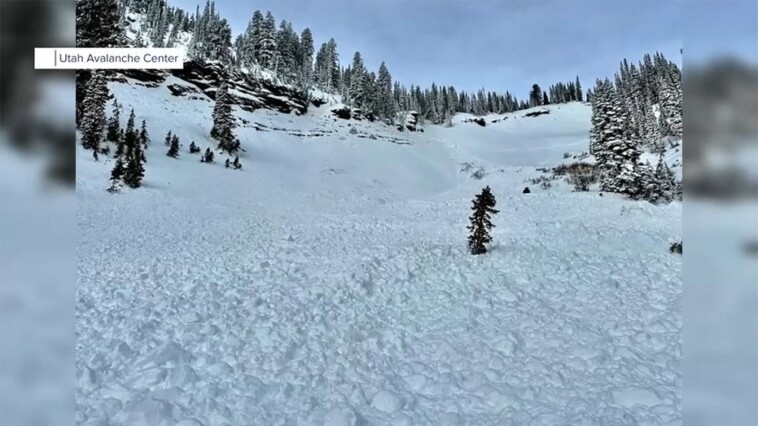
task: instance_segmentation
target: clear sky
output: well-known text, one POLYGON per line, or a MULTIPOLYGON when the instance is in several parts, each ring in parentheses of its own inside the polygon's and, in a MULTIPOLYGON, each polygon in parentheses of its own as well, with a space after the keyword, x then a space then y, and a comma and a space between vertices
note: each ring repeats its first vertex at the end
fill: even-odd
MULTIPOLYGON (((254 10, 271 11, 279 23, 283 19, 291 22, 298 33, 308 26, 314 34, 315 50, 332 36, 336 39, 342 65, 349 64, 355 51, 360 51, 368 68, 376 72, 381 61, 385 61, 394 79, 406 85, 414 84, 426 86, 434 82, 470 91, 482 88, 497 91, 509 90, 521 99, 525 98, 532 84, 537 82, 544 88, 559 81, 571 81, 578 75, 585 89, 591 87, 597 77, 612 77, 624 57, 636 63, 646 53, 663 52, 669 59, 681 64, 684 17, 682 1, 626 0, 381 0, 216 0, 216 8, 230 23, 234 36, 245 30, 254 10)), ((206 0, 169 0, 169 4, 194 12, 196 4, 204 5, 206 0)), ((718 2, 722 7, 734 0, 718 2)))

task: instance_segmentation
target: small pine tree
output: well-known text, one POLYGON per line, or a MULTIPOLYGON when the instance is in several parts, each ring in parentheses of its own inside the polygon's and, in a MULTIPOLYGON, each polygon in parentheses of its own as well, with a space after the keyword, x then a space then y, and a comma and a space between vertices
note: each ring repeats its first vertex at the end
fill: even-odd
POLYGON ((141 128, 139 136, 140 143, 142 144, 144 150, 147 150, 147 148, 150 142, 149 135, 146 128, 146 124, 145 120, 143 120, 141 126, 141 128))
POLYGON ((489 186, 486 186, 481 193, 477 195, 473 201, 473 205, 470 209, 474 212, 469 218, 471 224, 467 227, 471 233, 468 240, 470 250, 473 255, 483 254, 487 252, 485 244, 491 242, 491 237, 488 232, 494 226, 490 220, 492 214, 497 214, 499 211, 495 209, 496 201, 489 186))
POLYGON ((225 161, 225 167, 228 168, 229 168, 230 164, 230 162, 228 158, 225 161))
POLYGON ((192 153, 197 153, 201 151, 201 149, 200 148, 196 146, 196 144, 192 141, 189 148, 189 152, 192 153))
POLYGON ((116 161, 114 166, 111 172, 110 180, 112 184, 110 188, 108 188, 108 192, 115 192, 119 190, 121 186, 121 180, 123 177, 125 172, 123 162, 119 156, 116 161))
POLYGON ((132 110, 127 125, 124 138, 124 142, 125 150, 124 154, 126 157, 126 166, 123 178, 123 182, 132 188, 136 188, 140 187, 145 170, 143 165, 144 163, 144 152, 139 141, 139 135, 134 126, 135 116, 133 108, 132 110))
POLYGON ((167 134, 164 142, 165 146, 170 147, 172 138, 172 133, 170 130, 167 134))
POLYGON ((116 99, 114 99, 113 104, 112 114, 108 121, 107 128, 106 136, 106 140, 112 142, 118 142, 120 131, 120 111, 121 107, 118 103, 116 99))
POLYGON ((201 159, 201 162, 208 163, 212 163, 214 160, 214 155, 210 148, 207 148, 204 154, 201 159))
POLYGON ((239 157, 237 156, 235 156, 233 163, 232 163, 235 169, 241 169, 242 166, 241 165, 239 161, 239 157))
POLYGON ((121 157, 124 153, 125 147, 125 134, 124 129, 120 129, 117 142, 117 148, 114 157, 115 158, 121 157))
POLYGON ((171 157, 176 158, 179 156, 179 145, 180 145, 178 136, 174 134, 171 140, 170 147, 166 155, 171 157))

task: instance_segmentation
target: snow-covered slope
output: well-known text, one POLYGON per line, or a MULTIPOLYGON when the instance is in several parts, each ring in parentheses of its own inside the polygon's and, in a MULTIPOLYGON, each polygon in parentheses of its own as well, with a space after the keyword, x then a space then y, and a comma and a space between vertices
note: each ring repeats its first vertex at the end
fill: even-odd
MULTIPOLYGON (((128 12, 125 18, 125 35, 128 41, 131 46, 155 47, 149 33, 146 15, 142 13, 128 12)), ((177 31, 176 38, 172 47, 180 50, 184 52, 185 58, 189 47, 192 36, 191 32, 181 31, 177 31)), ((168 25, 165 38, 164 43, 168 42, 169 36, 173 29, 173 23, 168 25)))
POLYGON ((77 330, 77 422, 82 424, 245 425, 604 424, 681 424, 681 258, 668 253, 668 243, 680 239, 681 203, 657 206, 593 192, 575 193, 564 187, 522 195, 525 180, 541 174, 534 169, 562 161, 563 153, 586 151, 590 107, 578 103, 552 106, 550 115, 526 118, 523 111, 482 127, 456 116, 452 128, 427 126, 424 133, 398 131, 384 124, 333 119, 326 105, 299 116, 261 110, 251 113, 234 108, 242 126, 236 132, 246 152, 240 154, 243 170, 225 169, 220 154, 214 164, 204 164, 186 150, 191 140, 204 149, 215 145, 207 138, 213 102, 169 96, 166 89, 114 83, 110 87, 118 100, 146 120, 151 137, 144 188, 106 193, 111 161, 97 162, 81 148, 77 158, 79 211, 77 330), (484 256, 469 256, 466 241, 470 200, 485 185, 490 185, 498 201, 492 249, 484 256), (184 143, 178 160, 165 156, 164 136, 170 129, 184 143), (486 169, 481 181, 459 170, 465 161, 486 169))

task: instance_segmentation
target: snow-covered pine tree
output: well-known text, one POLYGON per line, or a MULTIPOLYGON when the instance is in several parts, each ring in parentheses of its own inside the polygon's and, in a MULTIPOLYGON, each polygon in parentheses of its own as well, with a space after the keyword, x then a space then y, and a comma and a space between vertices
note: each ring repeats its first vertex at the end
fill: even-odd
POLYGON ((681 200, 681 185, 677 182, 674 174, 664 159, 663 154, 662 153, 659 157, 657 166, 655 170, 654 177, 659 193, 659 198, 667 202, 676 199, 681 200))
POLYGON ((366 106, 367 100, 366 96, 365 71, 360 52, 355 52, 351 68, 350 79, 349 98, 352 105, 357 108, 362 108, 366 106))
POLYGON ((231 35, 231 29, 226 19, 216 17, 209 22, 208 27, 207 38, 203 46, 203 57, 208 60, 218 60, 225 64, 231 63, 231 52, 232 48, 231 35))
POLYGON ((114 158, 116 158, 120 157, 124 154, 125 150, 125 133, 123 128, 122 127, 119 131, 119 137, 118 135, 116 154, 115 152, 114 158))
POLYGON ((277 53, 276 22, 271 12, 267 12, 267 13, 262 24, 259 42, 258 55, 259 62, 261 66, 267 69, 273 69, 275 64, 274 63, 277 53))
MULTIPOLYGON (((76 0, 76 47, 118 47, 125 46, 126 40, 120 22, 119 7, 118 0, 76 0)), ((93 73, 91 70, 76 70, 76 124, 79 129, 83 115, 83 102, 89 86, 89 81, 93 73)))
POLYGON ((239 143, 233 133, 233 129, 237 126, 232 111, 232 105, 230 96, 228 93, 228 86, 226 82, 222 82, 218 90, 216 96, 216 101, 213 113, 213 126, 210 133, 211 137, 219 141, 218 148, 226 151, 231 155, 239 149, 239 143))
POLYGON ((253 54, 253 61, 256 63, 261 63, 261 36, 263 31, 264 21, 264 17, 260 10, 255 10, 248 26, 247 32, 249 39, 249 44, 248 49, 251 49, 253 54))
POLYGON ((610 127, 603 145, 602 161, 600 165, 603 171, 601 185, 602 191, 620 193, 636 199, 644 197, 646 187, 652 175, 652 168, 638 165, 640 154, 638 147, 640 143, 640 139, 636 129, 627 117, 621 101, 614 92, 611 96, 612 103, 610 127))
POLYGON ((155 3, 152 17, 147 17, 153 22, 150 22, 150 36, 154 47, 165 47, 164 44, 168 29, 168 18, 167 14, 168 10, 164 1, 159 1, 155 3))
POLYGON ((471 223, 468 227, 470 234, 468 241, 469 247, 471 254, 476 255, 487 253, 486 244, 492 241, 489 232, 494 226, 491 222, 491 215, 499 213, 499 211, 495 209, 496 201, 489 186, 485 186, 480 194, 476 195, 471 208, 473 213, 469 218, 471 223))
POLYGON ((542 104, 542 91, 539 85, 537 84, 533 84, 532 89, 530 92, 530 105, 531 107, 538 106, 542 104))
POLYGON ((668 71, 667 76, 660 79, 661 95, 661 103, 660 108, 661 114, 667 122, 666 130, 670 133, 663 136, 671 136, 678 138, 682 138, 682 87, 680 74, 676 71, 668 71))
POLYGON ((132 108, 125 132, 124 138, 125 150, 125 172, 123 178, 124 183, 132 188, 136 188, 140 187, 145 172, 144 165, 144 155, 141 144, 139 140, 139 135, 135 128, 135 114, 132 108))
POLYGON ((120 156, 115 159, 116 160, 110 176, 111 186, 108 190, 110 192, 114 192, 118 191, 121 187, 121 181, 124 175, 125 171, 123 162, 120 156))
POLYGON ((198 147, 197 146, 194 141, 192 141, 189 147, 189 152, 192 153, 197 153, 201 151, 202 150, 198 147))
POLYGON ((81 123, 82 135, 82 144, 84 148, 93 150, 93 157, 97 160, 99 151, 107 121, 106 116, 105 109, 108 98, 108 92, 103 73, 95 71, 89 81, 86 96, 83 102, 83 114, 81 123))
POLYGON ((178 137, 175 133, 171 139, 170 147, 166 155, 171 157, 176 158, 179 156, 179 148, 180 142, 178 137))
POLYGON ((149 135, 146 127, 146 123, 145 120, 142 120, 141 127, 139 135, 139 140, 142 145, 144 151, 145 150, 146 151, 150 142, 149 135))
POLYGON ((332 93, 340 87, 340 76, 339 57, 337 51, 337 43, 332 37, 328 42, 322 45, 317 55, 315 75, 321 88, 328 93, 332 93))
POLYGON ((643 138, 643 145, 651 148, 656 153, 661 153, 665 151, 665 146, 662 142, 662 137, 660 132, 658 120, 656 118, 652 107, 643 101, 644 102, 640 105, 641 109, 641 130, 643 138))
POLYGON ((283 20, 280 25, 280 30, 276 33, 277 41, 277 54, 275 62, 276 64, 275 68, 278 74, 283 78, 285 82, 293 82, 297 76, 297 64, 299 45, 300 41, 297 35, 294 31, 291 24, 283 20))
POLYGON ((549 100, 547 92, 543 92, 543 96, 542 105, 548 105, 550 103, 549 100))
POLYGON ((598 79, 595 85, 594 91, 591 97, 591 103, 592 111, 590 137, 589 153, 595 156, 599 162, 602 152, 604 138, 609 122, 609 104, 605 82, 598 79))
POLYGON ((106 140, 112 142, 118 142, 119 135, 120 131, 120 113, 121 107, 118 103, 114 97, 111 117, 108 119, 106 136, 106 140))
POLYGON ((582 96, 583 94, 581 84, 578 76, 576 76, 575 87, 575 92, 576 100, 580 102, 582 102, 583 101, 582 96))
POLYGON ((592 126, 590 135, 590 153, 595 156, 597 166, 600 171, 601 190, 608 192, 616 192, 634 196, 640 191, 640 176, 641 171, 637 164, 640 154, 638 150, 639 143, 639 135, 627 116, 623 104, 611 82, 607 79, 603 81, 598 80, 592 98, 592 126))
POLYGON ((180 30, 180 24, 177 22, 175 22, 171 24, 171 28, 169 32, 168 39, 166 43, 166 47, 171 48, 175 47, 176 43, 178 39, 178 35, 180 30))
POLYGON ((313 78, 313 66, 314 44, 312 33, 309 28, 305 28, 302 32, 300 38, 300 47, 299 56, 300 60, 299 64, 300 72, 300 83, 306 87, 311 85, 313 78))

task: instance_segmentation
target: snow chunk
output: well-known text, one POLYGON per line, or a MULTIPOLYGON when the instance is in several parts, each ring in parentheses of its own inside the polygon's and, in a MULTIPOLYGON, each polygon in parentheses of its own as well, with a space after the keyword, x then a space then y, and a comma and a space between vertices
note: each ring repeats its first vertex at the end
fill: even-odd
POLYGON ((401 398, 396 394, 390 391, 382 390, 374 396, 371 405, 373 407, 380 411, 388 413, 393 413, 397 411, 402 407, 403 403, 401 398))
POLYGON ((324 419, 324 426, 355 426, 357 423, 357 418, 355 414, 352 409, 340 407, 335 407, 327 413, 324 419))
POLYGON ((646 388, 641 388, 631 387, 629 388, 623 388, 611 391, 615 404, 624 407, 632 407, 636 405, 651 406, 659 405, 663 402, 654 391, 646 388))

